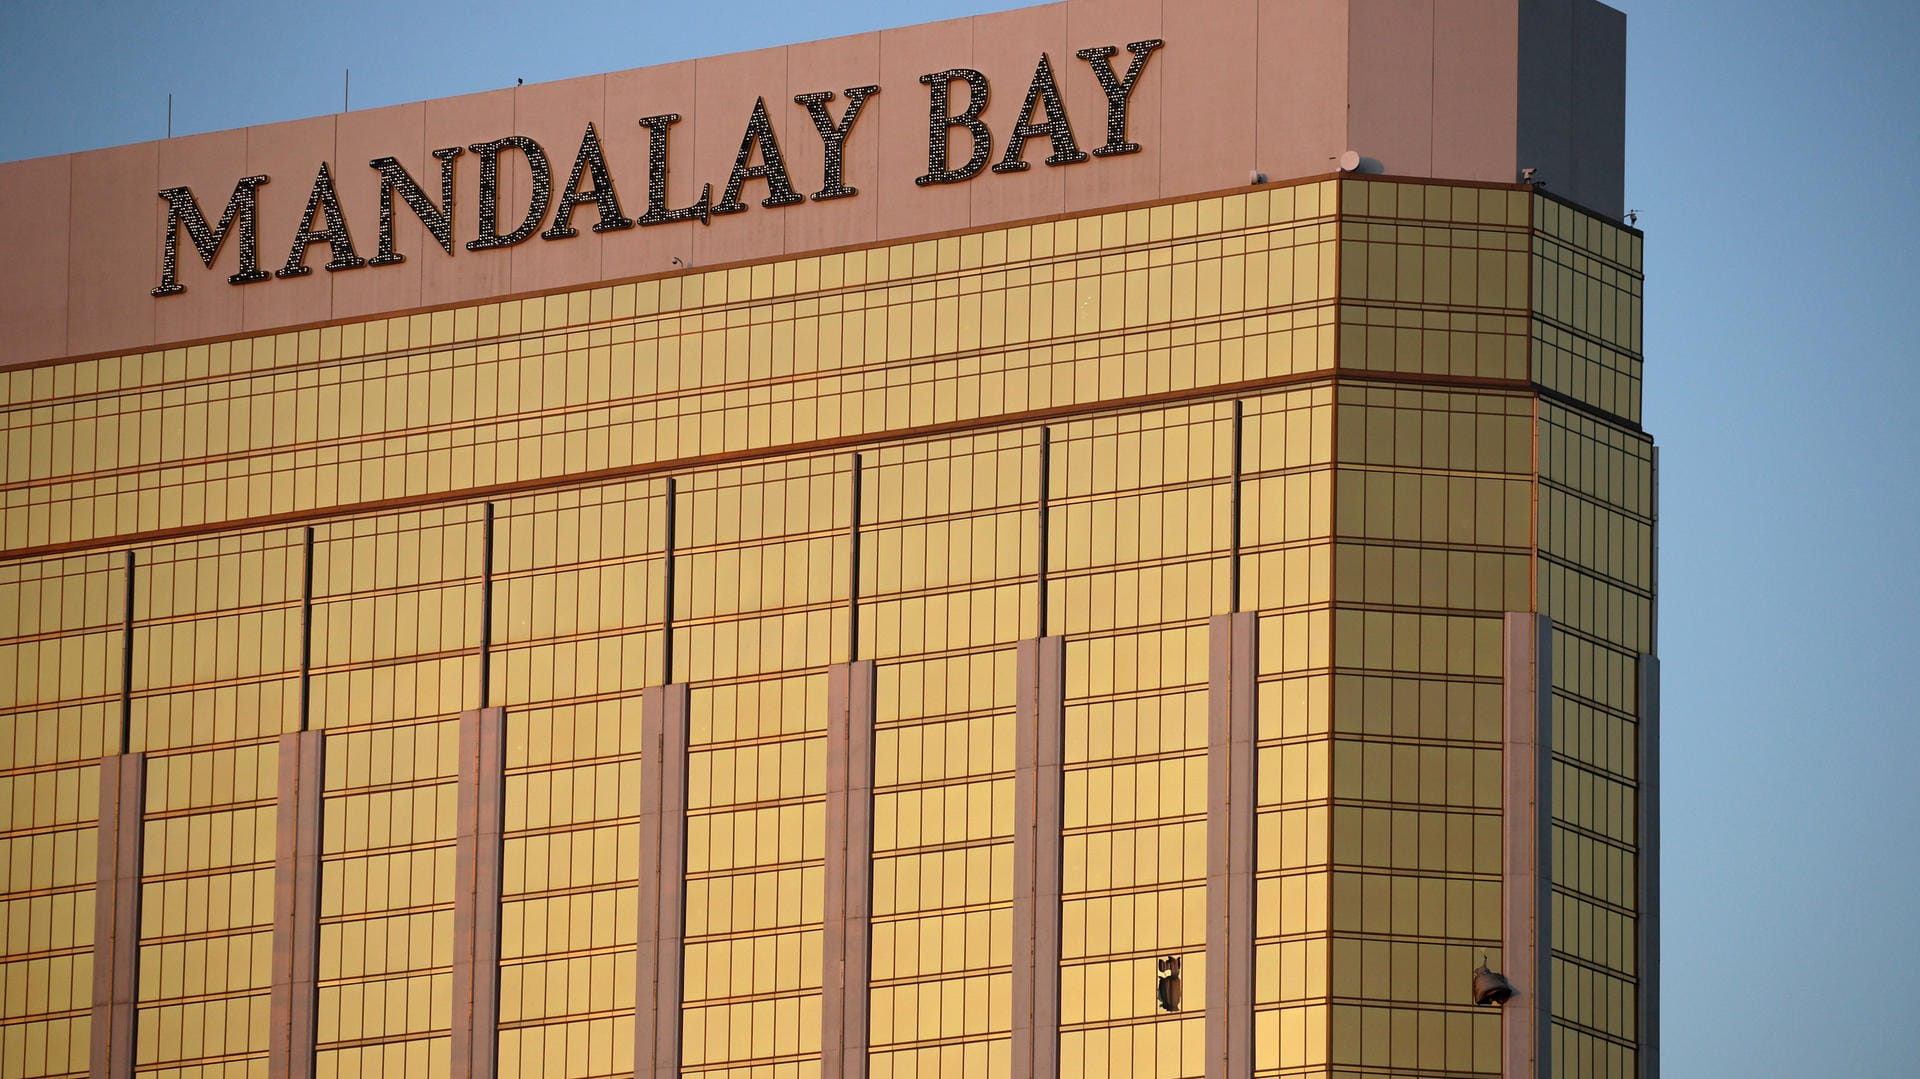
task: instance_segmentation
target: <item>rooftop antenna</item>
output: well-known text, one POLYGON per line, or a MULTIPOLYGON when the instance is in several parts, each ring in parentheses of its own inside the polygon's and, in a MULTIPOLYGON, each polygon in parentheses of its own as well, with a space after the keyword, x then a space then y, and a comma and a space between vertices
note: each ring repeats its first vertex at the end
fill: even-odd
POLYGON ((167 102, 166 137, 170 139, 171 135, 173 114, 173 94, 169 92, 167 102))
POLYGON ((1640 212, 1636 209, 1629 209, 1625 215, 1627 222, 1630 226, 1637 227, 1637 222, 1640 212))
POLYGON ((350 67, 345 70, 343 89, 343 112, 350 111, 350 67))

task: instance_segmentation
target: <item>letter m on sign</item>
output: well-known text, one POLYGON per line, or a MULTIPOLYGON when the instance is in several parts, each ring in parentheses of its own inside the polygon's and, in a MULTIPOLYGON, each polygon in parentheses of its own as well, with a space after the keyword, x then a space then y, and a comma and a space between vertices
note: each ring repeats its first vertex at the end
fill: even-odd
POLYGON ((164 241, 161 282, 151 293, 157 297, 186 291, 177 276, 177 243, 179 232, 184 228, 205 266, 210 269, 228 233, 238 222, 240 270, 227 278, 231 285, 266 280, 271 276, 257 267, 257 187, 268 182, 268 176, 243 177, 236 185, 217 227, 210 228, 190 189, 184 186, 159 191, 159 197, 168 201, 168 218, 164 241))

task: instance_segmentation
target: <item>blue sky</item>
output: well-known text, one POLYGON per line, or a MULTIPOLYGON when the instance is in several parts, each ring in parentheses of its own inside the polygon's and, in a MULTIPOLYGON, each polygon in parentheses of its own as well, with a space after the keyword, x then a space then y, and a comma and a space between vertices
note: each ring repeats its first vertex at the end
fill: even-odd
MULTIPOLYGON (((1909 1075, 1920 939, 1911 893, 1920 883, 1920 589, 1914 561, 1920 557, 1920 345, 1902 326, 1920 271, 1920 6, 1871 0, 1839 6, 1759 0, 1629 0, 1628 200, 1647 233, 1646 422, 1663 449, 1660 647, 1665 678, 1665 1064, 1671 1076, 1909 1075)), ((965 0, 772 4, 751 0, 723 9, 616 2, 566 4, 338 2, 312 5, 3 0, 0 31, 10 56, 0 68, 0 161, 160 138, 172 92, 176 133, 193 133, 338 111, 346 67, 358 108, 620 69, 1019 5, 965 0)))

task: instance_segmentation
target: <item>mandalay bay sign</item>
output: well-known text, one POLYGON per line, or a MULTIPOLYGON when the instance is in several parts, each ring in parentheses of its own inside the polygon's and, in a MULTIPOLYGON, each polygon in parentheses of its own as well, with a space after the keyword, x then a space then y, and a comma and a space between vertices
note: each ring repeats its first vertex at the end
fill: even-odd
MULTIPOLYGON (((735 214, 749 209, 741 197, 749 180, 766 184, 763 208, 804 203, 785 164, 772 117, 762 97, 752 108, 735 162, 717 202, 707 182, 696 201, 670 209, 668 183, 671 128, 681 117, 671 112, 637 119, 649 133, 645 212, 627 217, 597 131, 589 121, 566 181, 556 192, 550 160, 541 144, 520 134, 431 152, 440 165, 438 205, 394 156, 370 160, 380 193, 377 250, 371 259, 358 254, 330 166, 321 161, 284 265, 270 273, 259 268, 258 205, 266 174, 239 178, 216 225, 211 226, 189 187, 169 187, 157 193, 168 205, 160 284, 151 291, 155 297, 185 292, 178 278, 179 238, 183 231, 209 270, 230 235, 237 246, 238 269, 226 279, 233 285, 309 275, 308 248, 324 242, 331 256, 323 268, 332 272, 401 263, 406 257, 394 248, 395 196, 414 213, 448 256, 454 254, 455 170, 467 151, 478 157, 480 195, 469 252, 509 247, 531 240, 560 241, 577 235, 572 215, 585 204, 598 216, 590 230, 601 233, 735 214), (501 231, 500 179, 503 154, 520 154, 532 178, 528 203, 517 226, 501 231)), ((995 136, 983 118, 991 90, 987 76, 971 68, 954 68, 920 76, 929 93, 927 172, 914 180, 920 186, 964 182, 985 171, 1002 173, 1027 171, 1026 144, 1037 137, 1049 140, 1048 167, 1089 161, 1076 139, 1049 58, 1042 52, 1017 121, 1006 136, 1000 160, 992 163, 995 136), (957 127, 970 136, 971 152, 964 161, 954 162, 950 137, 957 127), (964 89, 965 105, 956 111, 957 89, 964 89)), ((852 197, 859 191, 844 182, 844 156, 863 107, 880 86, 848 87, 837 121, 830 106, 837 95, 829 90, 800 94, 793 101, 805 113, 824 148, 821 186, 810 197, 817 201, 852 197)), ((1075 53, 1098 82, 1106 101, 1105 142, 1090 151, 1093 158, 1139 152, 1127 138, 1128 105, 1141 73, 1162 40, 1128 43, 1131 59, 1123 76, 1113 72, 1114 45, 1083 48, 1075 53)))

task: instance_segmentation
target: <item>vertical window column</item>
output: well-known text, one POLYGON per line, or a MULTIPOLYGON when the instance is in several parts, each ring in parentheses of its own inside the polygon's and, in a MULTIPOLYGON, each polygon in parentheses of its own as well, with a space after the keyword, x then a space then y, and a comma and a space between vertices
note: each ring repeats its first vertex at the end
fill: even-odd
POLYGON ((306 1079, 313 1074, 316 1041, 321 835, 324 764, 324 732, 302 731, 282 735, 279 741, 279 774, 271 996, 268 1075, 274 1079, 306 1079))
POLYGON ((98 852, 96 880, 91 1074, 108 1079, 129 1079, 134 1073, 136 1041, 135 1034, 145 787, 145 754, 123 753, 103 757, 100 762, 98 852))
POLYGON ((1012 1074, 1015 1079, 1054 1079, 1059 1073, 1059 1043, 1062 871, 1062 776, 1065 704, 1064 638, 1057 635, 1018 642, 1017 673, 1012 939, 1012 1074))
POLYGON ((821 1071, 823 1076, 865 1079, 868 1073, 871 915, 874 693, 873 661, 836 664, 829 668, 825 814, 825 877, 823 889, 823 947, 821 1071))
POLYGON ((1254 900, 1256 779, 1257 621, 1252 611, 1214 616, 1210 621, 1209 660, 1207 953, 1206 1040, 1206 1076, 1242 1079, 1253 1072, 1253 958, 1255 942, 1254 900))
POLYGON ((645 689, 642 702, 642 726, 639 929, 637 935, 637 974, 634 1073, 637 1079, 651 1075, 666 1079, 680 1075, 683 942, 684 938, 686 782, 689 689, 685 682, 645 689))
POLYGON ((1503 882, 1502 955, 1503 971, 1516 989, 1516 997, 1502 1007, 1503 1075, 1509 1079, 1546 1079, 1550 1074, 1551 999, 1550 928, 1552 876, 1551 715, 1551 619, 1534 613, 1510 612, 1505 615, 1503 663, 1503 882))
POLYGON ((1637 924, 1638 1079, 1659 1079, 1660 1019, 1660 788, 1659 758, 1660 724, 1660 663, 1656 655, 1644 654, 1639 657, 1638 672, 1638 831, 1636 846, 1638 859, 1637 924))
POLYGON ((504 785, 505 709, 492 707, 462 712, 460 719, 455 884, 451 1071, 455 1079, 492 1079, 497 1070, 501 879, 504 785))

